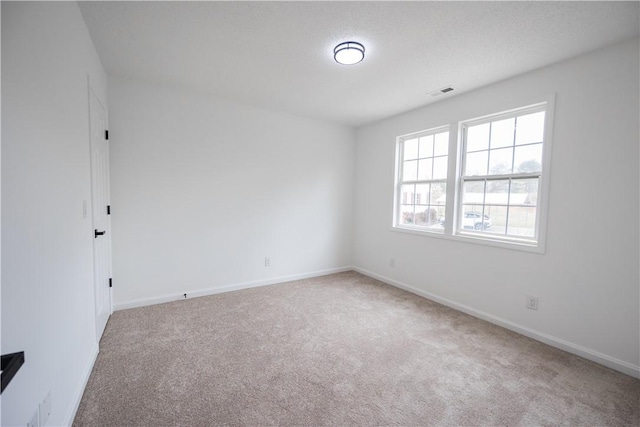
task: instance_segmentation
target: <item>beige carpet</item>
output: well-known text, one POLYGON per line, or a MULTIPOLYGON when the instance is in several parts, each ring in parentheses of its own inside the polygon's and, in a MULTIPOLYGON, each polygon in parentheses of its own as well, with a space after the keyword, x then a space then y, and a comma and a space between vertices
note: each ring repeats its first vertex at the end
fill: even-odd
POLYGON ((101 350, 74 421, 75 426, 333 425, 541 425, 610 426, 640 425, 640 381, 351 271, 312 279, 116 312, 110 319, 100 346, 101 350))

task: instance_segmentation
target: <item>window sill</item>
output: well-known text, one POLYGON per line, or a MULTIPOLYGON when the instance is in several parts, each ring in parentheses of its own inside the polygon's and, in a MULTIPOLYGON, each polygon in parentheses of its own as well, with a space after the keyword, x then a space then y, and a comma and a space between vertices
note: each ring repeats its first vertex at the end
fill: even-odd
POLYGON ((516 250, 534 253, 544 254, 545 250, 541 242, 535 242, 513 239, 499 239, 491 238, 468 232, 460 232, 453 235, 447 234, 443 231, 429 230, 421 230, 414 228, 395 226, 391 226, 391 231, 431 238, 432 237, 453 241, 476 244, 512 250, 516 250))

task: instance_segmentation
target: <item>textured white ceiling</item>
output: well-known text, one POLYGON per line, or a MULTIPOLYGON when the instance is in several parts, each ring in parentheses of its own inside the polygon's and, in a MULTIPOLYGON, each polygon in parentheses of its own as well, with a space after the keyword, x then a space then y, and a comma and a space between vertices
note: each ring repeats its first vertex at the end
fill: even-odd
POLYGON ((110 75, 130 77, 171 84, 251 105, 356 126, 396 114, 620 41, 639 36, 639 2, 79 2, 81 10, 105 68, 110 75), (357 40, 366 46, 366 60, 354 66, 341 66, 334 62, 331 51, 338 42, 357 40), (452 84, 456 91, 433 99, 427 92, 452 84))

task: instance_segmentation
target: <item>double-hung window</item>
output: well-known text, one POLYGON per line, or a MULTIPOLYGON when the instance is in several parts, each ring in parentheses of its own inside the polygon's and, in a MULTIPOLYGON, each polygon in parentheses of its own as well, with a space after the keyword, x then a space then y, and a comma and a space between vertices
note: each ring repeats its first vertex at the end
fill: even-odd
POLYGON ((463 123, 461 129, 463 140, 462 172, 460 178, 459 204, 457 223, 457 231, 461 233, 468 232, 509 240, 514 240, 534 243, 538 238, 538 228, 539 185, 542 173, 545 113, 544 105, 463 123))
POLYGON ((399 138, 398 149, 399 165, 396 196, 397 201, 395 214, 397 225, 411 229, 426 229, 436 232, 442 232, 445 212, 448 165, 449 132, 448 127, 444 127, 404 136, 399 138))
POLYGON ((549 162, 550 124, 553 99, 545 102, 476 119, 460 121, 456 124, 457 134, 449 137, 450 130, 455 124, 397 137, 395 198, 393 228, 397 229, 492 245, 538 251, 543 250, 546 186, 549 162), (448 153, 457 153, 457 158, 449 160, 448 153))

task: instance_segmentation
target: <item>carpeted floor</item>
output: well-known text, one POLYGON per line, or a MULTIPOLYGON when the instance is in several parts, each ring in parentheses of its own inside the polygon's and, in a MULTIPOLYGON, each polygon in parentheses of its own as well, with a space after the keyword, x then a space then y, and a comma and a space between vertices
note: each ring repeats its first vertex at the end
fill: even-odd
POLYGON ((640 425, 640 380, 633 378, 353 272, 115 312, 110 319, 101 342, 101 349, 74 422, 74 426, 257 425, 541 425, 610 426, 640 425))

